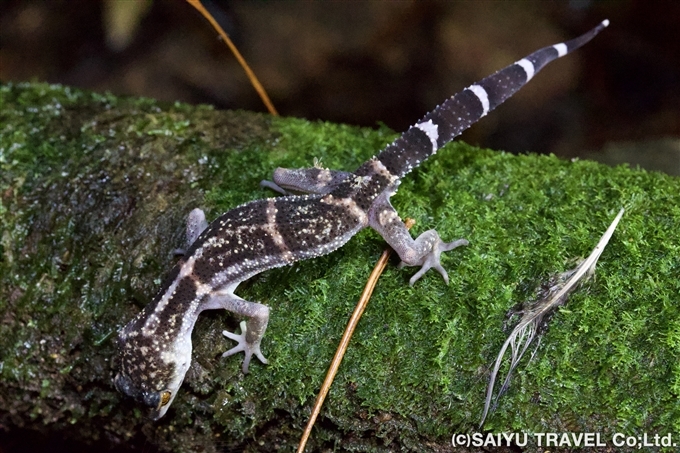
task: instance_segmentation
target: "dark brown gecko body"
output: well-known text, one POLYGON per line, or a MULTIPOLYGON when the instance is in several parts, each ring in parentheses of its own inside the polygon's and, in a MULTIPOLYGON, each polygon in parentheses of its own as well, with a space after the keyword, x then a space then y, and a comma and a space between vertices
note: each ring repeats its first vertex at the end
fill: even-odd
POLYGON ((605 21, 596 28, 574 40, 544 48, 467 88, 444 102, 377 155, 351 173, 315 168, 295 170, 276 169, 273 182, 266 185, 282 192, 291 189, 309 194, 257 200, 234 208, 207 225, 202 210, 196 209, 190 214, 187 232, 189 247, 183 260, 176 265, 151 303, 122 329, 119 336, 120 371, 115 380, 117 389, 150 407, 154 419, 163 416, 177 393, 191 361, 191 332, 201 310, 222 308, 248 318, 239 336, 225 331, 225 335, 239 344, 223 355, 245 352, 243 371, 247 372, 252 354, 267 363, 260 350, 260 343, 268 324, 269 310, 267 306, 241 299, 233 293, 240 283, 263 271, 327 254, 339 248, 360 230, 368 226, 374 228, 395 250, 405 265, 422 267, 410 280, 411 285, 430 268, 437 269, 448 283, 448 277, 440 262, 440 253, 468 243, 464 238, 445 244, 435 230, 428 230, 414 240, 388 200, 397 190, 401 178, 472 124, 513 94, 547 63, 585 44, 609 23, 605 21))

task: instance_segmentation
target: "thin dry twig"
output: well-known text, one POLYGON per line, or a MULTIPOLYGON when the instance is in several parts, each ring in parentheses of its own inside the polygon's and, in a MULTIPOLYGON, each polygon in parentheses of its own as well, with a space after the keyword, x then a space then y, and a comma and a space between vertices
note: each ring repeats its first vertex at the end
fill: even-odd
POLYGON ((203 6, 200 0, 185 0, 195 8, 209 21, 212 26, 219 34, 233 53, 237 60, 244 70, 251 83, 259 95, 261 99, 267 108, 270 114, 278 117, 278 113, 273 105, 266 92, 249 66, 236 47, 219 24, 207 10, 203 6))
MULTIPOLYGON (((383 252, 370 275, 364 289, 348 323, 339 344, 321 388, 315 402, 308 422, 298 446, 297 453, 303 452, 316 420, 319 414, 324 401, 329 391, 346 351, 354 331, 368 303, 379 278, 385 268, 392 251, 388 246, 383 252)), ((415 224, 415 220, 408 218, 405 222, 406 228, 409 229, 415 224)))

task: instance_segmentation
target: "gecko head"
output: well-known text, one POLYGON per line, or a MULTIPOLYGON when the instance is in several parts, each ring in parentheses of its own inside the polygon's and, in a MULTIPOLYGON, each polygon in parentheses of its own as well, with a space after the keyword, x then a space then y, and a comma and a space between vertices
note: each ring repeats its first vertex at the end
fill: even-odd
POLYGON ((119 372, 114 379, 114 384, 118 391, 148 408, 148 414, 151 419, 157 420, 164 416, 177 394, 191 361, 191 339, 176 339, 171 342, 167 335, 151 335, 143 329, 138 329, 134 319, 120 331, 118 341, 119 372))

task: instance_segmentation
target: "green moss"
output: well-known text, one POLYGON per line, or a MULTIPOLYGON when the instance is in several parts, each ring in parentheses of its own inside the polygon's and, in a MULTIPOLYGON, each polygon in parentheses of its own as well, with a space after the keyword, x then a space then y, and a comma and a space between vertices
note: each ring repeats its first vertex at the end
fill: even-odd
MULTIPOLYGON (((367 229, 334 254, 261 274, 240 286, 240 296, 270 305, 273 315, 262 347, 271 365, 253 364, 249 376, 240 375, 240 358, 219 358, 230 345, 220 331, 237 329, 239 319, 214 311, 201 317, 194 333, 194 364, 169 414, 158 424, 147 423, 131 403, 123 401, 113 388, 115 331, 148 302, 173 261, 172 251, 182 245, 184 216, 195 206, 204 207, 210 219, 239 203, 273 195, 257 186, 276 166, 309 167, 316 157, 330 168, 352 170, 396 136, 387 129, 372 130, 182 105, 85 93, 64 87, 37 84, 0 87, 0 221, 2 225, 0 273, 0 395, 3 423, 64 432, 81 438, 150 441, 164 449, 187 450, 246 447, 248 451, 293 450, 345 325, 385 241, 367 229)), ((398 270, 393 259, 380 281, 351 344, 312 438, 312 447, 364 451, 411 450, 428 451, 446 447, 453 432, 474 431, 481 415, 489 369, 504 339, 503 325, 507 309, 534 297, 541 284, 587 255, 622 205, 627 211, 599 262, 596 278, 577 290, 553 318, 532 362, 520 365, 509 390, 485 425, 492 431, 680 433, 680 247, 677 233, 680 222, 680 180, 669 176, 584 161, 566 162, 551 156, 515 156, 454 143, 406 178, 392 202, 402 216, 415 218, 414 235, 435 227, 444 239, 467 238, 471 245, 448 252, 442 260, 452 280, 448 286, 432 271, 411 288, 407 284, 415 269, 398 270)))

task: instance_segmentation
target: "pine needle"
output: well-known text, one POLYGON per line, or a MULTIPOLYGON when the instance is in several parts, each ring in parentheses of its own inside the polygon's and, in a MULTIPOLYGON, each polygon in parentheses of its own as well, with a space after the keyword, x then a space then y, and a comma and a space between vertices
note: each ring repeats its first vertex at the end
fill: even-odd
POLYGON ((227 45, 236 58, 237 60, 244 70, 252 85, 255 89, 271 115, 278 116, 278 113, 273 105, 266 92, 254 73, 236 47, 219 24, 207 10, 203 6, 200 0, 185 0, 196 9, 209 21, 212 26, 218 33, 227 45))
MULTIPOLYGON (((385 268, 392 251, 388 246, 383 252, 370 275, 364 289, 347 325, 327 373, 314 405, 309 419, 298 446, 297 453, 303 453, 312 429, 319 414, 324 401, 329 391, 349 344, 349 342, 358 323, 368 303, 379 278, 385 268)), ((405 223, 406 228, 409 229, 415 224, 415 220, 406 218, 405 223)))

